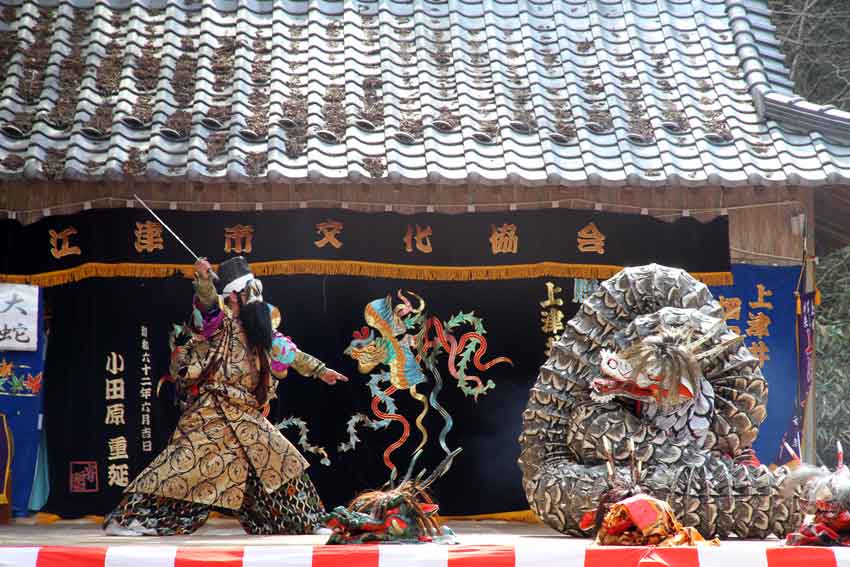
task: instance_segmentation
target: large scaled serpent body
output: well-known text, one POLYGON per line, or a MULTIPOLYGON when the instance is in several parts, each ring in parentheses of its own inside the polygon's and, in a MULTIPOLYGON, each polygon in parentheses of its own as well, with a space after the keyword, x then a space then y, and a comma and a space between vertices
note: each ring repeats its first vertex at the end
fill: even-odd
POLYGON ((684 525, 697 527, 704 537, 752 537, 783 536, 800 524, 801 516, 798 497, 782 493, 788 471, 782 466, 773 471, 762 465, 753 465, 748 453, 766 416, 767 386, 756 359, 726 327, 722 308, 705 285, 682 270, 651 265, 626 269, 604 283, 581 306, 542 367, 523 416, 520 459, 525 492, 533 511, 549 526, 576 537, 590 535, 578 526, 584 513, 596 509, 600 497, 611 485, 605 464, 605 443, 610 443, 619 476, 628 477, 628 439, 633 440, 635 456, 642 466, 641 489, 669 503, 684 525), (600 363, 608 351, 620 352, 663 328, 688 328, 706 352, 698 362, 701 386, 693 398, 669 411, 641 395, 627 395, 644 391, 627 384, 618 388, 600 372, 600 363))

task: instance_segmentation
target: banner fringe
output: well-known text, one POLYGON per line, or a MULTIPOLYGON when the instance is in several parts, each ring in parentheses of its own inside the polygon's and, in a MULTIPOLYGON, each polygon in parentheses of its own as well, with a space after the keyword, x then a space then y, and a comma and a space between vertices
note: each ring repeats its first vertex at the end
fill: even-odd
MULTIPOLYGON (((622 270, 624 266, 587 264, 569 264, 554 262, 527 264, 476 266, 442 266, 395 264, 359 261, 315 260, 283 260, 277 261, 252 263, 251 267, 256 276, 304 275, 347 276, 428 281, 473 281, 527 279, 546 277, 561 278, 608 279, 622 270)), ((0 282, 30 284, 42 287, 50 287, 68 284, 90 278, 104 278, 119 277, 142 278, 192 277, 193 269, 191 264, 87 263, 76 267, 63 270, 28 275, 0 274, 0 282)), ((691 274, 707 285, 734 285, 732 272, 703 272, 691 274)))

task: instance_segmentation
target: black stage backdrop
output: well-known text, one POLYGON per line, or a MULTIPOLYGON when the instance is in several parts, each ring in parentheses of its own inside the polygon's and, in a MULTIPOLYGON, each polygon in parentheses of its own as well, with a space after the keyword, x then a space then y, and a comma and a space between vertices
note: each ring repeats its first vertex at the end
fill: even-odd
MULTIPOLYGON (((487 350, 482 362, 504 355, 514 364, 498 364, 484 372, 468 369, 495 386, 476 398, 464 395, 449 370, 449 356, 443 352, 436 363, 445 384, 437 399, 450 416, 451 426, 445 438, 448 449, 463 447, 452 468, 433 490, 444 515, 486 514, 527 509, 516 463, 521 417, 530 387, 545 356, 547 342, 576 311, 575 281, 565 277, 521 277, 505 272, 488 281, 437 281, 444 279, 470 280, 470 276, 429 270, 434 266, 515 266, 554 261, 575 269, 596 264, 607 270, 656 261, 707 274, 729 273, 727 219, 704 224, 689 219, 667 224, 646 217, 560 210, 490 214, 410 216, 307 210, 271 213, 163 213, 197 251, 221 261, 225 227, 252 225, 254 229, 249 261, 277 265, 277 273, 287 273, 286 260, 329 260, 303 269, 345 274, 352 267, 333 268, 335 259, 392 266, 418 264, 423 268, 398 278, 343 275, 264 275, 265 299, 281 308, 283 331, 305 350, 351 378, 349 383, 332 386, 291 373, 281 384, 269 418, 276 424, 287 417, 300 419, 308 430, 291 427, 283 432, 311 461, 309 472, 327 506, 342 504, 360 490, 381 486, 390 476, 382 454, 403 432, 397 420, 379 430, 357 425, 357 442, 352 450, 351 418, 361 413, 375 421, 368 375, 358 374, 356 361, 343 352, 363 325, 365 304, 391 294, 398 305, 398 289, 423 297, 426 315, 438 318, 458 340, 473 327, 457 321, 470 311, 483 320, 487 350), (516 225, 518 251, 494 254, 490 234, 504 224, 516 225), (405 252, 407 225, 431 226, 430 251, 405 252), (604 254, 578 251, 579 235, 591 221, 604 237, 604 254), (342 222, 341 248, 313 245, 324 234, 315 226, 330 219, 342 222)), ((26 227, 0 222, 0 235, 9 245, 0 279, 42 281, 52 316, 45 377, 45 416, 51 475, 51 495, 45 510, 67 517, 105 513, 119 501, 122 489, 165 446, 179 416, 169 384, 156 396, 156 384, 168 367, 168 335, 172 325, 189 317, 192 284, 166 264, 187 265, 186 255, 170 235, 163 233, 164 249, 138 253, 134 246, 134 225, 149 220, 140 210, 119 210, 50 218, 26 227), (96 262, 149 264, 155 271, 138 271, 138 277, 97 277, 129 273, 91 270, 82 264, 96 262), (54 257, 48 231, 61 231, 73 226, 69 245, 80 247, 80 253, 54 257), (49 270, 72 272, 70 277, 43 274, 49 270)), ((404 388, 392 395, 396 413, 409 423, 410 436, 390 457, 403 475, 422 436, 414 423, 423 406, 404 388)), ((423 424, 429 435, 417 469, 434 467, 444 455, 438 439, 447 422, 432 404, 423 424)), ((434 388, 434 376, 426 370, 427 382, 417 387, 427 397, 434 388)), ((592 230, 585 231, 591 247, 600 245, 592 230)), ((511 240, 498 244, 510 250, 511 240)), ((388 370, 382 364, 373 374, 388 370)))

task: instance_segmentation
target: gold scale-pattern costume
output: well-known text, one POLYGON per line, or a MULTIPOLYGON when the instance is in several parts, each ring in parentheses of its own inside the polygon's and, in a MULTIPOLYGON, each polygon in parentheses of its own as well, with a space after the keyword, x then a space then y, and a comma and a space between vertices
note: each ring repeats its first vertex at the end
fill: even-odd
MULTIPOLYGON (((187 343, 173 348, 170 371, 183 388, 195 388, 197 395, 190 407, 183 413, 167 446, 127 488, 124 500, 106 519, 128 528, 134 520, 157 534, 189 533, 201 525, 212 508, 237 513, 245 528, 252 533, 275 533, 310 532, 314 526, 292 520, 301 517, 317 519, 324 509, 306 472, 308 463, 299 452, 262 414, 262 406, 275 396, 277 380, 286 376, 289 365, 304 376, 318 377, 326 368, 322 362, 298 349, 289 339, 276 331, 271 352, 252 350, 240 321, 218 295, 209 280, 199 279, 196 283, 196 322, 187 343), (285 514, 288 500, 297 508, 297 515, 285 514), (268 381, 265 389, 257 389, 264 375, 268 381), (268 526, 276 518, 288 525, 268 526), (257 399, 257 391, 264 392, 263 399, 257 399), (264 510, 264 505, 273 507, 279 510, 264 510), (183 520, 172 517, 179 512, 183 520)), ((276 308, 272 308, 272 324, 276 329, 281 319, 276 308)))

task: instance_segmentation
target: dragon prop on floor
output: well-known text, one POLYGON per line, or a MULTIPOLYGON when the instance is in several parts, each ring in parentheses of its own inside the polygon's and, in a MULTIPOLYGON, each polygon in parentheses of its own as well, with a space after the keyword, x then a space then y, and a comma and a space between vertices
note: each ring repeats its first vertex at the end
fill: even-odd
POLYGON ((339 506, 323 518, 324 524, 334 531, 327 543, 332 544, 387 543, 432 543, 457 544, 456 536, 449 527, 439 525, 435 517, 439 508, 426 491, 434 482, 448 471, 454 458, 462 449, 456 449, 447 456, 425 480, 421 479, 427 471, 423 470, 411 481, 411 473, 421 452, 415 453, 408 470, 398 487, 391 486, 386 490, 369 491, 359 495, 346 507, 339 506))
POLYGON ((397 468, 391 459, 392 453, 406 443, 410 433, 410 422, 397 412, 393 396, 397 391, 408 390, 411 396, 423 406, 416 420, 416 425, 421 434, 420 441, 414 452, 421 450, 428 441, 428 431, 422 424, 431 406, 443 417, 444 425, 439 436, 440 446, 447 455, 451 454, 446 438, 454 423, 449 413, 438 401, 438 396, 443 387, 443 381, 438 366, 438 358, 442 352, 447 353, 449 372, 463 393, 476 399, 496 386, 490 379, 485 384, 479 376, 468 373, 470 361, 477 371, 483 372, 500 363, 512 363, 507 357, 498 357, 484 364, 481 360, 487 349, 483 321, 472 313, 459 313, 444 323, 435 316, 425 316, 425 300, 413 292, 397 293, 399 303, 394 306, 391 296, 374 300, 365 306, 364 317, 367 325, 354 332, 352 341, 344 353, 358 361, 358 371, 366 375, 383 364, 389 368, 370 375, 369 387, 373 397, 371 405, 372 412, 380 421, 375 421, 362 414, 353 415, 348 424, 350 441, 339 446, 340 451, 352 450, 358 441, 355 428, 362 423, 373 429, 385 428, 394 421, 402 424, 402 435, 384 451, 383 458, 393 481, 397 475, 397 468), (428 397, 416 389, 428 382, 422 364, 433 378, 434 384, 428 397), (462 334, 458 340, 452 332, 466 324, 474 329, 462 334), (407 295, 415 298, 419 302, 415 308, 407 295), (382 403, 387 411, 379 408, 382 403))
POLYGON ((706 287, 684 271, 655 265, 624 269, 584 301, 540 371, 523 416, 520 460, 525 492, 532 509, 547 524, 562 532, 579 536, 589 535, 580 525, 583 515, 597 509, 600 496, 612 488, 606 470, 605 444, 609 444, 620 475, 628 476, 629 438, 642 471, 640 481, 643 492, 668 502, 683 525, 696 527, 703 536, 781 537, 800 524, 800 504, 796 494, 782 491, 788 472, 783 466, 772 472, 755 461, 751 448, 766 414, 767 384, 755 359, 737 335, 727 329, 722 308, 706 287))
MULTIPOLYGON (((804 495, 807 510, 810 514, 797 531, 787 534, 786 544, 792 546, 811 546, 815 545, 834 546, 850 546, 850 470, 844 463, 843 449, 840 442, 837 443, 837 467, 833 473, 824 467, 816 467, 809 465, 802 465, 796 469, 792 475, 792 484, 805 486, 804 495)), ((798 463, 799 458, 790 447, 786 448, 798 463)))

